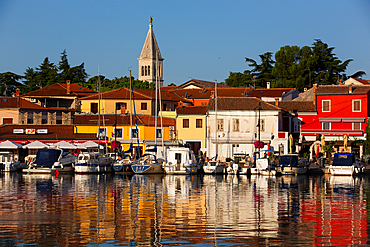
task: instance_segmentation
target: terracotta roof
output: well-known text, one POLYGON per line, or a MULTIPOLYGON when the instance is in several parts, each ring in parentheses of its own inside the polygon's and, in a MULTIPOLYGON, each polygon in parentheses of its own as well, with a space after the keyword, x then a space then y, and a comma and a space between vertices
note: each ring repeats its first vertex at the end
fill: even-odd
POLYGON ((361 79, 357 78, 353 78, 351 79, 355 80, 364 85, 370 85, 370 80, 361 79))
POLYGON ((165 91, 171 90, 177 87, 178 86, 163 86, 162 85, 161 90, 167 90, 165 91))
POLYGON ((88 89, 79 85, 75 84, 70 84, 70 90, 71 90, 70 94, 67 94, 67 85, 65 82, 64 84, 60 83, 55 83, 53 84, 45 87, 28 93, 22 95, 22 97, 26 97, 49 96, 67 96, 84 97, 88 95, 94 94, 98 93, 96 91, 88 89))
POLYGON ((208 106, 188 106, 184 107, 177 107, 176 110, 177 114, 180 115, 206 115, 207 107, 208 106))
MULTIPOLYGON (((122 87, 122 88, 115 89, 110 91, 104 92, 100 94, 101 99, 130 99, 130 93, 131 93, 130 89, 122 87)), ((136 90, 137 89, 133 90, 134 96, 135 99, 139 99, 141 100, 146 99, 150 100, 153 99, 153 98, 147 95, 136 91, 136 90)), ((94 94, 80 99, 83 100, 90 100, 88 99, 94 100, 99 99, 99 94, 97 93, 94 94)))
POLYGON ((256 98, 265 97, 282 97, 289 92, 295 90, 295 88, 272 88, 266 89, 268 88, 265 88, 261 89, 256 89, 249 94, 248 97, 258 97, 256 98))
POLYGON ((61 108, 46 108, 36 104, 24 99, 16 97, 0 97, 0 108, 5 108, 24 109, 42 110, 46 110, 48 111, 52 110, 61 111, 75 111, 75 109, 61 108))
POLYGON ((316 95, 346 95, 350 94, 349 92, 349 87, 352 86, 352 92, 351 94, 367 94, 370 90, 370 86, 347 85, 321 85, 316 88, 316 95))
POLYGON ((91 140, 96 139, 96 134, 74 134, 74 125, 2 125, 0 128, 0 139, 10 139, 15 140, 19 139, 34 140, 91 140), (33 129, 37 130, 40 129, 47 129, 49 133, 45 134, 14 134, 12 129, 33 129))
POLYGON ((279 101, 279 107, 287 111, 292 112, 316 112, 315 106, 313 103, 313 101, 279 101))
MULTIPOLYGON (((212 94, 215 92, 214 88, 206 88, 204 89, 181 89, 171 90, 171 92, 175 93, 181 97, 189 99, 210 99, 212 94)), ((249 87, 245 88, 217 88, 217 96, 220 97, 240 97, 247 96, 247 94, 253 89, 249 87)))
MULTIPOLYGON (((215 86, 215 82, 213 82, 205 81, 201 80, 192 79, 188 81, 173 89, 174 90, 183 88, 190 85, 194 85, 200 88, 214 88, 215 86)), ((217 88, 228 88, 230 87, 226 85, 221 83, 217 83, 217 88)))
MULTIPOLYGON (((256 98, 252 97, 218 97, 217 100, 217 110, 258 110, 259 106, 260 103, 261 105, 262 110, 281 110, 280 108, 256 98)), ((215 110, 215 99, 210 99, 207 110, 209 111, 211 110, 215 110)))
MULTIPOLYGON (((110 114, 105 114, 100 116, 100 123, 101 127, 106 126, 114 126, 117 117, 117 125, 130 125, 130 115, 126 115, 116 114, 118 115, 110 114)), ((75 119, 74 121, 75 125, 98 126, 99 117, 97 113, 93 115, 75 115, 75 119)), ((155 116, 141 115, 137 114, 137 121, 138 125, 153 126, 155 125, 155 116)), ((175 125, 175 119, 163 117, 163 126, 171 126, 175 125)), ((161 118, 157 116, 157 123, 159 127, 161 123, 161 118)), ((135 125, 135 118, 136 117, 132 116, 132 124, 135 125)))
MULTIPOLYGON (((172 91, 161 90, 161 99, 165 101, 174 101, 178 102, 180 101, 191 102, 191 101, 180 96, 172 91)), ((149 96, 154 99, 155 99, 155 90, 137 89, 133 89, 136 91, 149 96)), ((159 97, 158 98, 159 100, 159 97)))

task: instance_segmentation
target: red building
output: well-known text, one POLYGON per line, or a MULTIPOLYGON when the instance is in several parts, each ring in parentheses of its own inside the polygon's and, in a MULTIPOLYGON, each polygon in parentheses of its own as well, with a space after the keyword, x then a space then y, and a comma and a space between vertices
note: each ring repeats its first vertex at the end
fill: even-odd
POLYGON ((325 141, 336 141, 335 146, 339 151, 343 151, 343 144, 344 136, 348 136, 348 144, 349 148, 347 151, 357 152, 362 155, 363 145, 355 141, 366 139, 365 131, 367 124, 367 119, 369 116, 369 106, 370 86, 348 85, 322 85, 318 86, 314 85, 313 92, 313 102, 315 105, 316 112, 307 114, 300 114, 301 124, 301 135, 305 141, 315 141, 318 134, 324 135, 325 141))

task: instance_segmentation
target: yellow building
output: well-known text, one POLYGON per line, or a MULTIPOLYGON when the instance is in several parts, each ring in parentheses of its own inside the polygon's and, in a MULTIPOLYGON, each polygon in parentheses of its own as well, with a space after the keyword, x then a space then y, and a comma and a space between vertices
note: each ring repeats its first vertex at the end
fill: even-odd
POLYGON ((157 140, 155 140, 155 134, 156 118, 155 116, 141 115, 136 115, 136 121, 135 116, 131 116, 131 120, 129 114, 100 114, 100 132, 99 129, 99 114, 88 114, 84 115, 75 115, 75 133, 100 133, 100 139, 102 143, 109 143, 115 140, 120 142, 123 150, 128 150, 132 142, 135 149, 140 146, 141 150, 145 150, 147 146, 157 141, 159 146, 161 142, 163 133, 163 142, 173 142, 175 125, 175 119, 169 118, 162 118, 162 123, 160 117, 157 117, 157 140), (135 121, 137 124, 137 130, 136 128, 135 121))
POLYGON ((187 106, 185 107, 178 107, 176 110, 177 113, 176 124, 177 139, 181 142, 189 144, 191 149, 193 150, 196 155, 198 155, 201 153, 199 151, 206 148, 206 130, 207 132, 206 114, 207 106, 187 106))

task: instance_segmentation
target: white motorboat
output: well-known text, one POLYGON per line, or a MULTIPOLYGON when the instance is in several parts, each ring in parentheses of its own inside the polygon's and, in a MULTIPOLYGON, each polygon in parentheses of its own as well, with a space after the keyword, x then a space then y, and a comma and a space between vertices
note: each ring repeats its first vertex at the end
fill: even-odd
POLYGON ((270 163, 269 158, 260 158, 256 160, 256 167, 254 167, 250 168, 251 174, 252 175, 258 175, 271 176, 275 176, 276 174, 276 170, 272 167, 270 163))
POLYGON ((75 165, 75 173, 80 173, 78 174, 87 173, 108 173, 113 171, 113 161, 112 157, 102 155, 101 153, 97 152, 83 152, 78 155, 77 161, 75 165))
POLYGON ((69 152, 65 150, 61 149, 42 149, 37 152, 35 160, 29 164, 27 169, 23 169, 24 174, 25 173, 66 173, 74 171, 74 166, 76 162, 76 156, 74 156, 69 152))
POLYGON ((134 173, 139 174, 163 174, 164 172, 163 163, 165 162, 161 159, 157 159, 155 155, 150 153, 146 153, 141 157, 137 160, 133 162, 131 166, 134 173))
POLYGON ((164 166, 165 172, 167 174, 186 175, 190 174, 194 174, 198 172, 198 163, 195 157, 194 153, 190 148, 186 147, 170 147, 167 151, 167 161, 164 166))
POLYGON ((360 161, 355 159, 354 155, 351 153, 336 153, 335 152, 334 157, 332 164, 329 166, 329 170, 332 175, 345 175, 349 176, 356 175, 360 174, 364 172, 364 166, 360 161))
POLYGON ((233 156, 233 160, 231 165, 227 168, 227 172, 230 174, 233 174, 246 175, 250 173, 250 169, 251 165, 250 161, 250 157, 248 154, 240 153, 235 153, 233 156))
POLYGON ((8 172, 17 171, 21 170, 27 167, 23 167, 21 163, 15 159, 14 154, 11 152, 5 151, 1 151, 0 154, 0 166, 1 166, 3 171, 8 172))
POLYGON ((226 163, 215 160, 206 160, 206 161, 203 166, 204 173, 207 174, 221 174, 226 173, 226 167, 227 169, 226 163))
POLYGON ((281 155, 279 158, 279 163, 276 169, 276 173, 280 173, 283 175, 301 175, 306 173, 308 169, 307 161, 305 160, 299 160, 298 154, 288 154, 286 155, 281 155))

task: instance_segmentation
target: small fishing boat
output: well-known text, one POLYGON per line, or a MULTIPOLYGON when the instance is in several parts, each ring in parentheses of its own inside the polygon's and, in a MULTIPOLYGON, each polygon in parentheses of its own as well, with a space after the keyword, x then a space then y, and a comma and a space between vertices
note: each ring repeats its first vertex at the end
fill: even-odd
POLYGON ((80 173, 78 174, 87 173, 106 173, 113 172, 113 161, 112 157, 102 155, 101 153, 97 152, 83 152, 78 155, 76 164, 75 165, 75 173, 80 173))
POLYGON ((198 172, 198 163, 195 157, 194 153, 190 148, 186 147, 170 147, 167 151, 167 161, 164 166, 165 172, 167 174, 186 175, 190 174, 194 174, 198 172))
POLYGON ((329 170, 332 175, 347 175, 349 176, 356 175, 360 174, 364 172, 364 166, 360 161, 355 159, 354 155, 351 153, 336 153, 335 152, 334 157, 332 164, 329 166, 329 170))
POLYGON ((1 151, 0 154, 0 166, 1 166, 3 171, 6 172, 18 171, 23 169, 24 168, 28 168, 23 166, 22 165, 19 161, 18 162, 15 158, 13 153, 11 152, 5 151, 1 151))
POLYGON ((251 168, 250 158, 249 154, 241 153, 235 153, 233 156, 233 160, 231 165, 227 167, 227 173, 230 174, 234 174, 245 175, 250 173, 250 166, 251 168))
POLYGON ((163 166, 164 160, 160 159, 157 159, 155 154, 149 153, 145 153, 144 155, 137 160, 133 162, 131 166, 134 173, 139 174, 163 174, 164 170, 163 166))
POLYGON ((207 158, 203 166, 203 170, 205 174, 221 174, 226 173, 226 169, 227 167, 225 162, 221 162, 217 160, 216 161, 217 157, 215 160, 208 160, 207 158))
POLYGON ((275 176, 276 174, 276 170, 271 166, 269 158, 260 158, 256 160, 256 167, 254 167, 250 168, 251 174, 252 175, 258 175, 271 176, 275 176))
POLYGON ((134 173, 131 166, 133 162, 132 161, 131 157, 128 155, 127 155, 123 158, 119 156, 114 160, 113 165, 113 169, 115 173, 120 174, 125 174, 129 175, 134 173))
POLYGON ((27 169, 23 169, 23 173, 53 173, 51 174, 60 173, 69 173, 74 171, 74 166, 76 162, 76 157, 69 152, 65 150, 61 149, 42 149, 37 152, 35 160, 29 164, 27 169))
POLYGON ((288 154, 286 155, 281 155, 279 158, 279 163, 276 169, 276 172, 281 174, 284 175, 301 175, 306 173, 308 169, 307 162, 305 159, 299 160, 298 154, 288 154))

